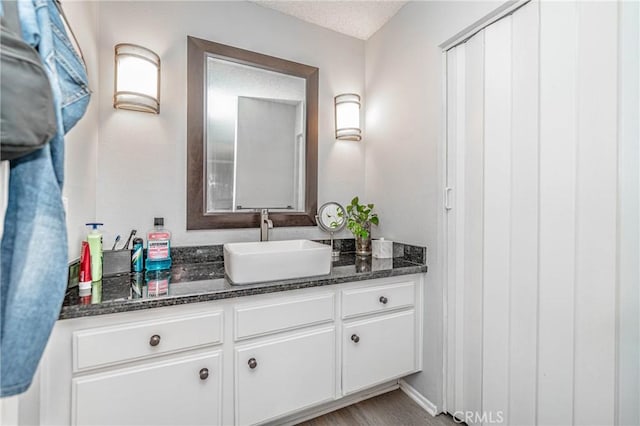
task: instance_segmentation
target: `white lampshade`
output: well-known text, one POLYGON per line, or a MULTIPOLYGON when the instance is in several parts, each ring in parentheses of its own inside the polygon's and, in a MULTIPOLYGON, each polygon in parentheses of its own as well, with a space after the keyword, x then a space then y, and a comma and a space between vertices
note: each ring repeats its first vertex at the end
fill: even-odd
POLYGON ((160 57, 150 50, 137 45, 124 43, 115 46, 115 77, 114 108, 133 110, 154 113, 158 114, 160 109, 160 57))
POLYGON ((335 125, 336 139, 343 140, 359 141, 363 138, 361 137, 360 118, 360 95, 349 93, 335 96, 335 125))

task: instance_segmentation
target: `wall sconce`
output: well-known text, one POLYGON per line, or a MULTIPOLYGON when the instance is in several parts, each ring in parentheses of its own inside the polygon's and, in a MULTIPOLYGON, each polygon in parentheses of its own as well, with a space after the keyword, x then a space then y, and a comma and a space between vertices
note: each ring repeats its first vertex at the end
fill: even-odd
POLYGON ((360 95, 351 93, 337 95, 334 99, 335 103, 335 126, 336 139, 341 140, 359 141, 363 138, 361 137, 360 118, 360 95))
POLYGON ((146 48, 132 44, 124 43, 115 45, 115 75, 114 108, 154 113, 159 115, 160 105, 159 101, 160 91, 160 59, 158 55, 146 48))

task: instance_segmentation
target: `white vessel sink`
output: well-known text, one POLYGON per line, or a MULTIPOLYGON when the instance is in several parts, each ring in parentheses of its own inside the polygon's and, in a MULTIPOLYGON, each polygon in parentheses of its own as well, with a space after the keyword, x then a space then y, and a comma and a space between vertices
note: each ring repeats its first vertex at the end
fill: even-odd
POLYGON ((224 263, 225 271, 232 284, 246 284, 258 282, 280 280, 313 276, 324 275, 330 273, 331 257, 331 246, 307 240, 289 240, 287 241, 276 241, 237 243, 230 243, 224 244, 224 263))

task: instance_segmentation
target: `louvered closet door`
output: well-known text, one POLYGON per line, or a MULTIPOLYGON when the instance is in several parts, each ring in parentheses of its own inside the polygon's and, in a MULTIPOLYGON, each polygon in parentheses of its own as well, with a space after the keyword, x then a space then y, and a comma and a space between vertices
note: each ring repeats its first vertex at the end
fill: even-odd
POLYGON ((447 185, 450 189, 447 218, 447 290, 448 294, 447 411, 471 424, 542 425, 615 423, 616 387, 617 110, 618 6, 615 2, 531 2, 447 51, 447 185))
POLYGON ((483 201, 484 109, 484 30, 466 42, 448 51, 447 56, 447 87, 448 103, 447 119, 448 151, 447 186, 453 189, 449 199, 450 210, 447 216, 449 293, 448 348, 448 361, 447 406, 450 413, 467 412, 480 412, 482 408, 482 252, 483 201))
POLYGON ((533 3, 496 22, 447 52, 448 186, 453 188, 448 216, 449 338, 448 375, 447 411, 474 425, 505 420, 512 424, 533 424, 535 417, 535 394, 537 234, 537 172, 538 14, 537 4, 533 3))

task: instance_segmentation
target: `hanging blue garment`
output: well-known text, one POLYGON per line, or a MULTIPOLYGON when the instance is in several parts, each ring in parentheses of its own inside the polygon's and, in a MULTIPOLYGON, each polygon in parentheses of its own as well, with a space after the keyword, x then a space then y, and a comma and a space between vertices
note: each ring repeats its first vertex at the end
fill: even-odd
POLYGON ((1 246, 0 297, 0 396, 16 395, 28 389, 53 327, 58 317, 67 284, 67 233, 62 198, 62 188, 64 176, 64 136, 84 114, 90 99, 86 70, 68 37, 57 4, 52 0, 17 0, 23 39, 38 50, 50 80, 56 109, 58 132, 46 147, 10 162, 9 195, 1 246))

